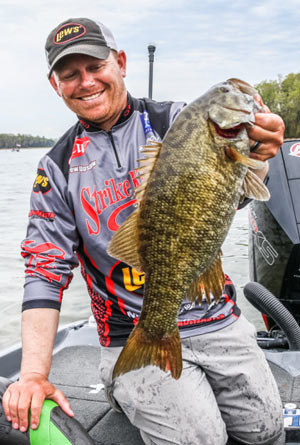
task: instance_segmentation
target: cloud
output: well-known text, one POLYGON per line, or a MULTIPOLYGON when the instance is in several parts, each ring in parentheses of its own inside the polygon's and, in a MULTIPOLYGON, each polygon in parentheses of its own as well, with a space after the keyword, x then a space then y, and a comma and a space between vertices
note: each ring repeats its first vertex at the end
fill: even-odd
POLYGON ((89 0, 88 7, 80 0, 42 0, 0 0, 1 45, 0 54, 2 66, 0 88, 1 100, 6 112, 1 120, 0 132, 23 132, 44 135, 48 137, 57 137, 75 121, 73 116, 51 89, 46 77, 47 69, 44 54, 44 43, 50 30, 60 22, 71 17, 88 16, 100 19, 113 30, 120 48, 125 49, 128 55, 128 76, 125 82, 133 95, 146 96, 148 91, 148 61, 147 46, 149 42, 155 42, 157 46, 154 68, 154 98, 161 99, 191 100, 213 84, 228 77, 237 76, 254 83, 267 79, 277 78, 278 73, 285 75, 299 70, 300 37, 298 31, 300 11, 298 0, 255 0, 251 2, 244 0, 204 0, 200 3, 196 0, 129 0, 125 3, 115 0, 111 0, 108 7, 107 0, 89 0))

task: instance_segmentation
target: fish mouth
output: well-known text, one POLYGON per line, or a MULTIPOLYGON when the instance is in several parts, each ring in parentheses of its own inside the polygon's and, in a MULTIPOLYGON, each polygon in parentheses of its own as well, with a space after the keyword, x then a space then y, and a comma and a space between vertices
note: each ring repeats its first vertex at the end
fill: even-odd
POLYGON ((222 137, 228 139, 232 139, 237 137, 240 132, 245 126, 243 123, 238 125, 231 128, 224 129, 220 127, 219 126, 219 125, 214 122, 213 123, 217 134, 222 137))
POLYGON ((223 108, 227 108, 225 109, 229 110, 241 113, 248 114, 250 115, 251 113, 251 111, 240 109, 235 108, 226 106, 226 107, 223 108))

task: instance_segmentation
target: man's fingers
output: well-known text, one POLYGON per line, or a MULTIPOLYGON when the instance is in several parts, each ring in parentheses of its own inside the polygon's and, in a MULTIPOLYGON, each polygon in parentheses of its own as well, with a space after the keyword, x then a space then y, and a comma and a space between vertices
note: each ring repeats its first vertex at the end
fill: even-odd
POLYGON ((10 413, 9 404, 11 394, 9 390, 10 389, 7 389, 4 394, 2 399, 2 403, 5 415, 8 421, 11 421, 11 417, 10 413))
POLYGON ((9 410, 9 416, 11 417, 12 425, 14 429, 18 429, 19 427, 19 420, 18 409, 18 405, 20 394, 18 390, 14 389, 14 391, 10 391, 9 410))
POLYGON ((60 390, 56 389, 56 390, 52 396, 51 395, 51 399, 57 403, 66 414, 72 417, 74 417, 74 414, 71 408, 70 404, 64 395, 60 390))
POLYGON ((19 382, 12 384, 4 393, 2 402, 5 415, 8 421, 11 421, 13 428, 18 429, 23 432, 28 429, 28 423, 29 409, 30 411, 30 425, 32 429, 36 429, 39 425, 42 408, 45 398, 55 401, 67 415, 73 417, 74 415, 69 403, 63 393, 47 381, 42 383, 37 384, 35 381, 31 381, 22 386, 19 382))
POLYGON ((261 96, 258 94, 254 96, 254 100, 262 107, 265 113, 269 113, 270 111, 269 107, 263 103, 261 96))
POLYGON ((249 157, 253 159, 259 160, 262 161, 266 161, 271 158, 269 157, 274 157, 277 153, 277 151, 269 150, 266 153, 266 155, 264 152, 260 152, 260 150, 257 151, 253 153, 250 153, 249 157), (270 156, 271 151, 273 154, 273 156, 270 156))
POLYGON ((18 408, 19 426, 20 431, 25 432, 28 428, 28 419, 29 409, 31 405, 31 394, 27 392, 24 392, 20 394, 20 396, 18 404, 18 408))
POLYGON ((275 156, 283 142, 284 138, 284 125, 283 121, 280 116, 270 113, 255 113, 255 124, 251 128, 247 128, 248 135, 250 140, 250 148, 256 141, 260 143, 258 149, 250 154, 252 158, 264 161, 271 158, 275 156))
POLYGON ((255 116, 255 123, 254 127, 251 127, 249 131, 256 126, 271 132, 280 132, 283 128, 284 130, 284 124, 282 118, 278 115, 271 113, 256 113, 255 116))
POLYGON ((31 412, 30 425, 32 429, 36 429, 39 425, 41 412, 45 397, 44 393, 40 392, 35 392, 32 397, 31 404, 31 412))

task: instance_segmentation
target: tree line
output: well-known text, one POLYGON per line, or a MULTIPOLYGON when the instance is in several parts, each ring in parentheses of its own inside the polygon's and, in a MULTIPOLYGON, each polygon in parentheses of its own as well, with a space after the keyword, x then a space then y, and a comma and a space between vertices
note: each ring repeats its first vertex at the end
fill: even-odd
POLYGON ((264 81, 256 85, 255 86, 262 98, 265 104, 269 107, 271 111, 280 115, 285 123, 285 138, 300 138, 300 73, 290 73, 284 78, 279 75, 277 80, 264 81))
MULTIPOLYGON (((269 107, 271 111, 280 115, 283 119, 285 123, 285 138, 300 138, 300 73, 290 73, 284 79, 280 74, 277 80, 262 81, 255 86, 262 98, 265 104, 269 107)), ((16 146, 27 147, 50 147, 54 145, 55 139, 48 139, 44 137, 18 134, 0 134, 0 148, 15 148, 16 146)))
POLYGON ((0 148, 13 148, 20 147, 24 148, 33 147, 52 147, 56 141, 53 139, 49 139, 44 137, 21 134, 13 135, 15 134, 0 134, 0 148))

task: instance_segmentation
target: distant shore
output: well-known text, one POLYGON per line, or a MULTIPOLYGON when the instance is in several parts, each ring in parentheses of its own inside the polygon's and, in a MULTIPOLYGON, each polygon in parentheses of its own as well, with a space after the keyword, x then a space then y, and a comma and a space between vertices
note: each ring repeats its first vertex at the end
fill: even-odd
POLYGON ((16 152, 25 150, 38 149, 50 149, 54 146, 49 146, 47 147, 17 147, 19 148, 13 147, 9 148, 5 147, 4 148, 0 148, 0 151, 16 151, 16 152))

